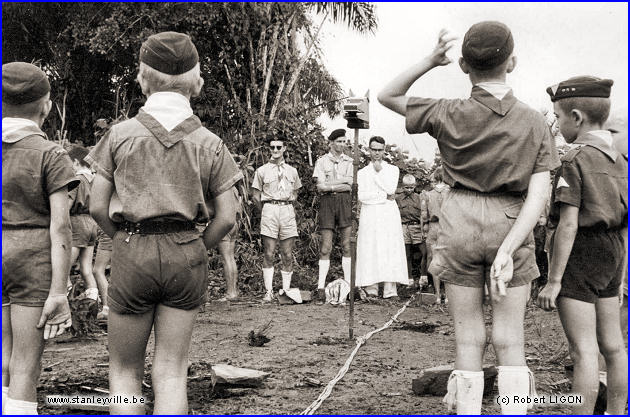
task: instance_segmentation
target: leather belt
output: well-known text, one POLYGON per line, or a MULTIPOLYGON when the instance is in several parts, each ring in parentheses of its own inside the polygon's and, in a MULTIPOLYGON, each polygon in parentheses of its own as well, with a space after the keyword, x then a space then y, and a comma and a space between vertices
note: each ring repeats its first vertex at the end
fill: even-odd
POLYGON ((122 223, 120 229, 130 234, 140 234, 144 235, 173 233, 185 231, 196 230, 196 223, 189 221, 170 220, 156 221, 147 220, 135 223, 126 221, 122 223))
POLYGON ((262 202, 264 203, 262 204, 270 203, 268 204, 283 205, 292 205, 293 202, 292 201, 282 200, 267 200, 262 202))

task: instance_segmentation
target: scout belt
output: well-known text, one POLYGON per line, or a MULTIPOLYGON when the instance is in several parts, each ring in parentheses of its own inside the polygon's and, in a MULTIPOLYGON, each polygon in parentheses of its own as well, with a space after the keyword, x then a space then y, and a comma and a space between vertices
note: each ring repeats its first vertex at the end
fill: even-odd
POLYGON ((263 201, 263 204, 270 203, 268 204, 283 205, 292 205, 292 201, 282 200, 265 200, 267 201, 263 201))
POLYGON ((125 221, 127 222, 122 223, 120 229, 130 234, 162 234, 186 231, 195 230, 196 226, 195 222, 174 220, 152 221, 148 220, 136 223, 125 221))
POLYGON ((409 225, 420 225, 421 223, 422 222, 414 221, 410 221, 406 222, 402 222, 402 224, 409 225))

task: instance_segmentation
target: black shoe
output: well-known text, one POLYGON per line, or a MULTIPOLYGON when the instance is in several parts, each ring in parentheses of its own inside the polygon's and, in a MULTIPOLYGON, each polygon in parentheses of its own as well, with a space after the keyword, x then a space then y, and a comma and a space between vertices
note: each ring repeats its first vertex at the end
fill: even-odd
POLYGON ((316 305, 322 305, 326 303, 326 296, 325 289, 319 288, 316 293, 316 305))

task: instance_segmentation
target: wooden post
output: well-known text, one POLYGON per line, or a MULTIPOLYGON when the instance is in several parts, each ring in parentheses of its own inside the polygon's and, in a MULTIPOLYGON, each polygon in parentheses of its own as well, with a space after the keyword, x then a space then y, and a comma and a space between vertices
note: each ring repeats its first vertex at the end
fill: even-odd
POLYGON ((360 162, 359 147, 359 129, 355 128, 354 131, 353 156, 353 173, 352 196, 352 221, 351 244, 351 275, 349 301, 349 338, 353 340, 354 314, 354 300, 356 277, 356 265, 357 243, 357 228, 359 220, 357 214, 358 194, 357 173, 360 162))

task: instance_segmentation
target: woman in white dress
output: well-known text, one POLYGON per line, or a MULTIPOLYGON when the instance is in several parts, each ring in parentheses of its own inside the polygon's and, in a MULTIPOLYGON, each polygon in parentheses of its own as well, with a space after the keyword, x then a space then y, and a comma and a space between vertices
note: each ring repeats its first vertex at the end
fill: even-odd
POLYGON ((356 282, 357 287, 364 287, 369 296, 378 296, 378 284, 384 281, 383 298, 397 297, 396 283, 408 285, 408 273, 400 214, 394 197, 398 182, 399 170, 396 166, 389 164, 382 159, 385 151, 385 140, 381 137, 375 136, 370 139, 369 143, 371 162, 364 168, 358 171, 358 198, 361 203, 361 208, 357 241, 356 282))

